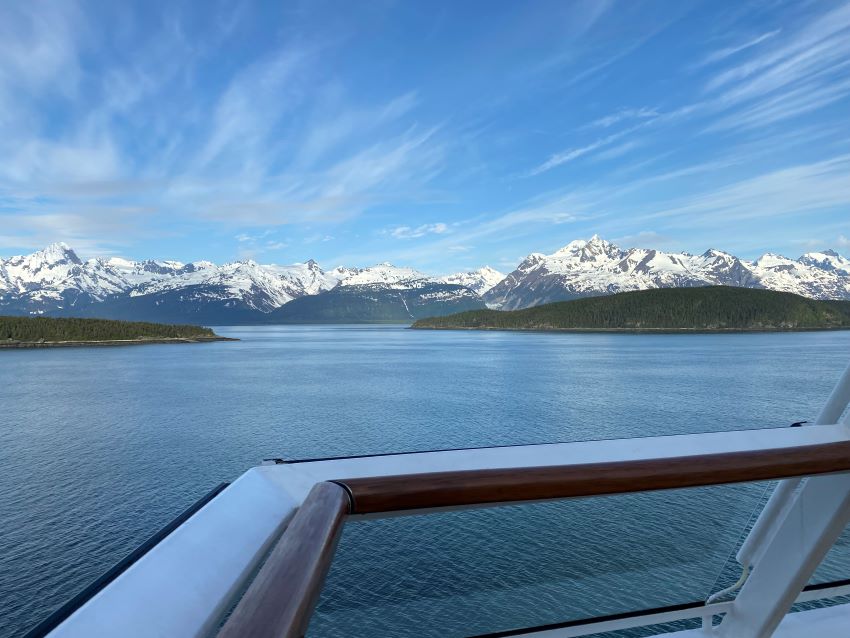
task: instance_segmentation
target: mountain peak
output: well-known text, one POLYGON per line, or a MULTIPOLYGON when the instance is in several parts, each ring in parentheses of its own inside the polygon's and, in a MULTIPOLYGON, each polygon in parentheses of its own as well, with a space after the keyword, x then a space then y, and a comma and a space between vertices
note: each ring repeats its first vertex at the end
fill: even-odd
POLYGON ((709 249, 705 251, 702 255, 704 257, 717 257, 734 258, 734 256, 729 253, 725 251, 713 248, 709 248, 709 249))
POLYGON ((46 262, 51 264, 60 263, 66 261, 75 264, 82 264, 81 260, 70 246, 64 242, 54 242, 42 250, 35 253, 33 257, 39 257, 46 262))
POLYGON ((616 246, 607 241, 597 234, 595 234, 588 240, 579 239, 572 241, 553 254, 563 254, 578 253, 586 249, 592 253, 608 252, 613 249, 616 250, 616 246))
POLYGON ((460 285, 470 289, 478 295, 482 295, 488 291, 504 279, 505 275, 489 266, 484 266, 479 269, 451 274, 440 279, 444 283, 460 285))
POLYGON ((850 275, 850 259, 845 258, 834 250, 825 250, 821 252, 812 252, 802 255, 798 261, 803 264, 815 267, 825 271, 831 271, 850 275))
POLYGON ((789 265, 793 260, 776 253, 768 252, 757 258, 754 263, 758 266, 766 268, 789 265))
MULTIPOLYGON (((589 242, 585 240, 574 240, 572 241, 555 252, 554 254, 563 254, 576 253, 580 251, 586 247, 589 242)), ((532 253, 532 255, 538 254, 540 253, 532 253)))

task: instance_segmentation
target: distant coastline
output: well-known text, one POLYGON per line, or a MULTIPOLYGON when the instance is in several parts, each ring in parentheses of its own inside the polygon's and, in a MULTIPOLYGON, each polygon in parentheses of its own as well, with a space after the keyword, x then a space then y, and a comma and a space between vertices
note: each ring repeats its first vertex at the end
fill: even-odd
POLYGON ((791 332, 822 332, 850 330, 850 326, 828 327, 791 328, 773 327, 749 328, 555 328, 551 327, 543 328, 524 328, 449 326, 429 326, 412 324, 409 328, 420 330, 466 331, 515 332, 554 333, 590 334, 736 334, 791 332))
POLYGON ((482 310, 420 320, 411 325, 413 329, 454 330, 499 330, 533 332, 690 334, 813 331, 850 329, 850 301, 819 301, 788 293, 766 290, 716 286, 706 287, 655 289, 614 294, 553 303, 515 311, 482 310))
POLYGON ((224 341, 239 341, 239 339, 219 336, 217 335, 212 337, 178 338, 148 338, 117 340, 63 341, 25 342, 14 341, 0 342, 0 349, 54 348, 73 347, 127 346, 134 345, 187 343, 200 343, 224 341))
POLYGON ((90 347, 182 343, 199 343, 219 341, 239 341, 235 339, 217 335, 209 328, 193 325, 174 325, 143 322, 132 322, 96 319, 29 317, 0 317, 0 349, 48 348, 53 347, 90 347))

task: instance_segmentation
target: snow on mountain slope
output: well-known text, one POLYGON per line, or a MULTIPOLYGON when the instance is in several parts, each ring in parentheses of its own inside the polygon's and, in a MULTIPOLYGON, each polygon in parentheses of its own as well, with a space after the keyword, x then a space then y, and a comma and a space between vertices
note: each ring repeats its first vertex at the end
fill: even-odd
POLYGON ((254 262, 249 260, 225 264, 221 266, 202 264, 189 264, 173 274, 169 273, 136 286, 128 293, 133 297, 192 287, 205 286, 215 288, 216 297, 236 301, 251 309, 267 312, 286 303, 302 293, 287 279, 268 270, 254 262))
POLYGON ((850 299, 850 260, 833 251, 810 252, 795 260, 769 253, 752 262, 712 248, 701 255, 670 253, 641 248, 623 249, 596 236, 588 240, 575 240, 549 256, 533 252, 507 277, 489 267, 435 279, 414 269, 383 263, 366 268, 336 268, 325 272, 315 261, 288 265, 261 265, 249 260, 217 265, 208 261, 134 261, 116 257, 81 260, 69 246, 59 242, 30 255, 0 259, 0 312, 27 313, 88 313, 91 317, 110 305, 129 315, 142 307, 153 316, 155 308, 165 303, 176 305, 192 303, 187 319, 195 312, 213 316, 224 307, 239 317, 249 317, 253 313, 267 314, 295 299, 345 289, 350 300, 354 294, 377 299, 394 291, 420 291, 424 314, 435 299, 472 303, 466 297, 482 296, 489 306, 510 310, 554 301, 649 288, 724 285, 774 289, 821 299, 850 299))
POLYGON ((55 243, 42 250, 26 256, 17 256, 4 260, 0 259, 0 295, 6 294, 24 297, 34 303, 61 300, 64 291, 69 290, 84 292, 96 301, 126 289, 126 285, 121 273, 98 260, 82 262, 76 254, 66 243, 55 243))
POLYGON ((252 261, 233 262, 219 266, 205 260, 186 264, 175 261, 133 261, 117 257, 91 259, 83 263, 67 244, 59 243, 30 255, 0 260, 0 297, 3 306, 27 312, 46 312, 103 301, 117 296, 138 297, 191 288, 197 298, 213 301, 231 301, 248 309, 268 312, 300 296, 319 293, 336 285, 340 277, 325 272, 312 260, 304 264, 262 266, 252 261))
POLYGON ((813 252, 803 255, 798 261, 806 265, 813 266, 826 271, 833 271, 845 275, 850 275, 850 260, 840 255, 836 252, 832 250, 827 250, 823 252, 813 252))
POLYGON ((339 283, 340 286, 352 286, 380 284, 400 289, 415 286, 415 282, 425 280, 431 280, 428 276, 412 268, 397 267, 387 262, 384 262, 373 266, 361 269, 345 269, 341 268, 336 271, 341 275, 339 283))
POLYGON ((589 241, 576 240, 550 255, 532 253, 509 275, 485 294, 485 299, 490 307, 509 310, 573 298, 652 288, 724 285, 774 289, 821 299, 850 299, 850 277, 845 270, 849 261, 831 251, 806 254, 797 261, 768 253, 754 262, 745 261, 722 251, 711 249, 700 255, 684 253, 666 253, 649 249, 636 248, 625 250, 594 235, 589 241))
POLYGON ((294 264, 286 266, 268 265, 262 267, 286 279, 300 295, 313 295, 330 289, 337 285, 343 276, 337 272, 343 269, 337 269, 327 272, 321 269, 318 263, 312 259, 307 262, 294 264))
POLYGON ((0 310, 28 313, 78 313, 89 314, 100 312, 98 304, 106 304, 123 316, 136 311, 150 313, 152 307, 184 303, 205 316, 225 308, 266 314, 300 297, 316 295, 340 286, 359 290, 358 295, 386 290, 418 290, 435 284, 442 293, 459 297, 474 294, 429 277, 411 268, 397 267, 385 262, 368 268, 337 268, 326 272, 314 261, 289 265, 262 265, 250 260, 217 265, 206 260, 186 264, 176 261, 135 261, 117 257, 91 259, 83 263, 66 244, 56 244, 33 254, 0 261, 0 310))
POLYGON ((480 296, 487 292, 505 278, 504 274, 488 266, 472 271, 455 273, 439 279, 444 283, 461 285, 471 290, 480 296))

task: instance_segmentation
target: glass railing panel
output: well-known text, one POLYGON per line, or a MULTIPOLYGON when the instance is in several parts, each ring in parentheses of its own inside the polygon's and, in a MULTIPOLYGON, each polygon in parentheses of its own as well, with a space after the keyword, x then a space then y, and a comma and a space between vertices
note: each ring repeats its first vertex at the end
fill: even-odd
POLYGON ((310 638, 341 636, 380 638, 471 636, 705 600, 711 592, 724 586, 722 574, 765 493, 766 483, 758 483, 642 493, 348 522, 309 631, 310 638))

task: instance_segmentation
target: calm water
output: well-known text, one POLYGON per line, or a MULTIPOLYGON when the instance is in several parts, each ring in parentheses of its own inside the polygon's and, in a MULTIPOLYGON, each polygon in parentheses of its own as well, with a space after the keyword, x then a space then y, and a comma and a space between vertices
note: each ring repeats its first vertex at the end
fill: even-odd
MULTIPOLYGON (((15 636, 54 609, 219 482, 232 479, 266 456, 287 458, 639 436, 779 426, 814 417, 850 356, 850 333, 731 335, 574 335, 411 331, 396 327, 265 327, 218 329, 243 341, 236 343, 0 352, 0 637, 15 636)), ((716 585, 737 539, 764 493, 764 485, 745 485, 603 498, 348 524, 310 633, 315 636, 457 636, 703 598, 716 585)), ((830 577, 850 566, 843 544, 831 556, 830 577)))

